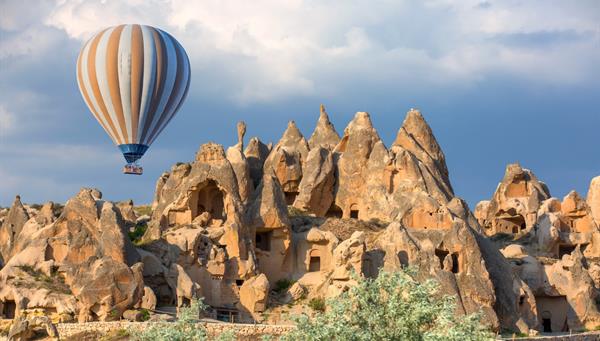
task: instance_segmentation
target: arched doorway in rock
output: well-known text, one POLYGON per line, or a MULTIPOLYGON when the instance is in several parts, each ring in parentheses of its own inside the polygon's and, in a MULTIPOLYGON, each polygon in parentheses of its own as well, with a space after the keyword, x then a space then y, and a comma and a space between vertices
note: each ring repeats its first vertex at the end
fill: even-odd
POLYGON ((309 251, 309 261, 308 272, 317 272, 321 270, 321 254, 320 250, 316 249, 314 249, 309 251))
POLYGON ((358 204, 353 204, 351 205, 350 206, 350 218, 357 219, 359 218, 359 211, 358 204))
POLYGON ((552 332, 552 319, 551 321, 552 314, 548 311, 543 311, 541 315, 542 319, 542 322, 543 332, 550 333, 552 332))
POLYGON ((209 180, 200 184, 194 189, 192 189, 192 193, 190 197, 190 208, 192 211, 192 220, 198 216, 205 212, 209 212, 212 218, 226 220, 226 213, 224 209, 224 202, 225 194, 218 186, 215 180, 209 180))

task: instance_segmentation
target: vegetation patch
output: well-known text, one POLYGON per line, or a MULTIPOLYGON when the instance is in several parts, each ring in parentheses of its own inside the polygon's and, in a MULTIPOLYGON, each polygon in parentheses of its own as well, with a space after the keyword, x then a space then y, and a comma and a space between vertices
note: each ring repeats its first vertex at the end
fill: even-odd
POLYGON ((314 310, 314 311, 323 312, 325 311, 326 303, 324 299, 320 297, 315 297, 310 300, 308 304, 310 308, 314 310))
POLYGON ((141 216, 146 215, 151 216, 152 214, 152 206, 150 205, 143 205, 139 206, 134 206, 133 211, 134 209, 134 211, 138 217, 141 216))
MULTIPOLYGON (((381 272, 376 279, 355 278, 359 283, 337 297, 326 301, 327 310, 312 317, 305 315, 293 317, 298 328, 283 336, 279 340, 311 340, 315 341, 344 340, 366 341, 371 340, 400 340, 431 341, 436 340, 465 341, 493 340, 493 334, 481 324, 479 314, 464 316, 455 316, 455 297, 451 296, 439 297, 439 284, 433 280, 420 282, 415 279, 415 272, 412 268, 392 273, 381 272)), ((313 299, 310 304, 312 308, 318 302, 324 302, 313 299)))
POLYGON ((128 234, 129 239, 136 245, 138 245, 142 242, 142 238, 146 231, 148 227, 146 223, 142 223, 144 224, 137 224, 132 231, 129 231, 128 234))
POLYGON ((14 283, 19 285, 23 287, 32 288, 34 287, 46 289, 52 292, 56 292, 64 294, 72 294, 71 290, 65 282, 63 277, 59 274, 56 267, 52 267, 50 276, 49 276, 38 270, 28 265, 22 265, 18 267, 19 269, 33 278, 33 283, 25 281, 18 281, 14 283))
POLYGON ((275 283, 275 287, 273 290, 276 294, 280 294, 284 292, 292 286, 296 281, 287 279, 284 278, 279 280, 275 283))

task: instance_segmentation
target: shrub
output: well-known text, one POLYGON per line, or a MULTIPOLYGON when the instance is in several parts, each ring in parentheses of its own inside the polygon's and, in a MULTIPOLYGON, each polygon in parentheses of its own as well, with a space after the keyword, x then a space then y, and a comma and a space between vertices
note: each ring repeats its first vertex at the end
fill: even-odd
POLYGON ((141 312, 142 318, 141 316, 141 321, 148 321, 150 318, 150 311, 147 309, 143 308, 142 310, 141 308, 141 312))
POLYGON ((324 299, 320 297, 314 297, 316 298, 312 298, 309 302, 309 307, 316 311, 322 312, 325 311, 325 304, 326 304, 324 299))
POLYGON ((206 307, 201 300, 196 299, 191 301, 190 306, 180 308, 176 322, 160 322, 152 325, 147 329, 141 332, 131 332, 134 340, 145 341, 187 341, 206 340, 207 336, 205 328, 203 324, 199 323, 199 315, 206 307))
POLYGON ((294 317, 297 329, 282 337, 281 340, 354 340, 358 341, 377 340, 446 340, 450 341, 469 340, 492 340, 492 334, 481 325, 479 314, 459 317, 455 316, 455 307, 454 298, 449 296, 440 297, 437 283, 431 279, 421 283, 415 280, 413 270, 403 270, 395 273, 381 272, 376 279, 357 279, 358 284, 334 299, 328 300, 326 311, 311 318, 305 315, 294 317))
POLYGON ((145 233, 147 229, 147 224, 143 223, 145 224, 137 224, 134 229, 133 231, 129 231, 128 234, 129 238, 133 243, 137 245, 138 244, 145 233))
POLYGON ((279 294, 285 291, 292 286, 295 282, 294 280, 291 280, 283 278, 283 279, 278 280, 275 284, 275 288, 273 290, 278 294, 279 294))

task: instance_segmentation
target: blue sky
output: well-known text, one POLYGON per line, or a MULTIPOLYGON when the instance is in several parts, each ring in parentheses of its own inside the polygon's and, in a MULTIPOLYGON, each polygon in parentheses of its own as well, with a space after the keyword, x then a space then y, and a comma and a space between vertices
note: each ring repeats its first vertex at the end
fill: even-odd
POLYGON ((549 185, 552 196, 561 197, 573 188, 585 196, 591 179, 600 174, 600 2, 596 1, 241 1, 156 0, 152 1, 27 1, 9 0, 0 2, 0 206, 9 206, 15 194, 21 194, 24 202, 65 201, 83 186, 100 188, 108 200, 134 199, 138 203, 151 203, 156 179, 176 161, 191 161, 200 144, 211 140, 228 146, 236 143, 235 123, 243 119, 248 125, 247 137, 258 136, 264 141, 278 141, 289 120, 295 120, 305 135, 309 137, 318 116, 318 105, 323 102, 340 134, 356 111, 368 111, 387 146, 392 142, 408 108, 420 108, 446 154, 453 188, 472 205, 491 196, 509 163, 518 161, 549 185), (146 173, 139 177, 121 175, 122 157, 90 114, 79 93, 75 77, 75 62, 83 42, 103 27, 123 23, 142 23, 162 28, 177 38, 188 51, 192 69, 192 83, 185 105, 142 160, 146 173))

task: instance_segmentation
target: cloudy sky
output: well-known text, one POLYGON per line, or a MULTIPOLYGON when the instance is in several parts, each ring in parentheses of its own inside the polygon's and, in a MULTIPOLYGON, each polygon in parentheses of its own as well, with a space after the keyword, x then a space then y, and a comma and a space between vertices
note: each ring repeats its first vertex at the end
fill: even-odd
POLYGON ((548 184, 553 196, 562 197, 573 188, 585 196, 591 178, 600 174, 600 1, 347 1, 216 0, 42 1, 1 0, 0 5, 0 206, 8 206, 18 192, 25 202, 65 201, 83 186, 99 187, 108 200, 134 199, 138 204, 151 202, 156 178, 177 161, 191 161, 199 145, 210 140, 229 146, 235 143, 235 123, 241 119, 248 123, 248 136, 258 136, 265 141, 277 141, 289 120, 295 120, 306 137, 312 132, 320 103, 324 103, 339 133, 357 111, 368 111, 387 146, 392 142, 408 108, 419 108, 429 122, 446 155, 455 192, 472 205, 491 196, 508 163, 519 162, 548 184), (101 28, 122 23, 142 23, 162 28, 177 38, 188 52, 192 69, 191 92, 179 113, 141 161, 146 173, 139 177, 121 175, 122 157, 89 112, 78 91, 75 76, 76 59, 82 44, 101 28))

